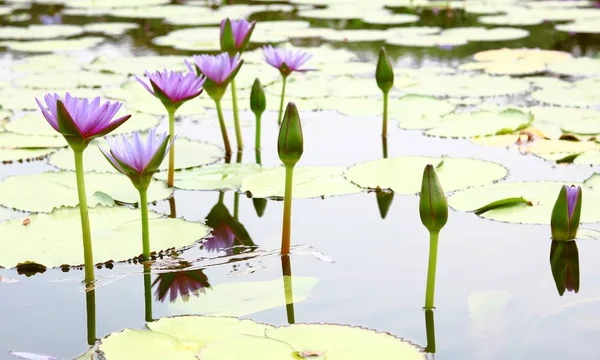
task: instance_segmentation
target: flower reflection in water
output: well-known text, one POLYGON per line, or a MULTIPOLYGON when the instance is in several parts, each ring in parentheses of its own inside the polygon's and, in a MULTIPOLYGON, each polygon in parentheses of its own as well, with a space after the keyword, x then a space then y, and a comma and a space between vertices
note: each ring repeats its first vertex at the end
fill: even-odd
POLYGON ((209 252, 218 252, 223 251, 228 255, 236 254, 242 251, 244 247, 256 247, 249 235, 244 226, 232 216, 226 206, 225 206, 221 199, 210 211, 206 218, 206 224, 213 229, 211 236, 202 243, 201 248, 209 252))
POLYGON ((550 259, 552 274, 558 291, 561 296, 567 291, 578 293, 580 285, 579 258, 578 253, 578 249, 575 241, 561 242, 563 241, 553 241, 551 246, 550 259))
MULTIPOLYGON (((157 301, 164 302, 168 297, 171 304, 179 298, 183 299, 183 301, 187 301, 190 297, 190 295, 198 296, 202 293, 205 293, 205 288, 210 288, 210 284, 206 275, 204 274, 203 269, 198 269, 194 270, 185 270, 174 272, 159 273, 152 285, 152 287, 157 287, 155 293, 157 301)), ((187 267, 191 266, 192 263, 182 262, 182 266, 187 267)))

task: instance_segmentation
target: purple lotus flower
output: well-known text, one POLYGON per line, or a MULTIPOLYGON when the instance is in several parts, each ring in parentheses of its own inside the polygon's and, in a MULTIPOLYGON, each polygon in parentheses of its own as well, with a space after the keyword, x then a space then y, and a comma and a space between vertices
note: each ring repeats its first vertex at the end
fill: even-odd
POLYGON ((107 101, 101 105, 99 96, 91 100, 73 97, 68 92, 62 100, 59 95, 55 94, 48 94, 44 96, 45 106, 36 97, 36 101, 48 123, 58 132, 62 134, 72 147, 75 146, 83 150, 92 139, 106 135, 124 123, 132 115, 126 115, 116 119, 113 119, 123 104, 117 102, 111 103, 107 101))
POLYGON ((174 142, 166 133, 156 135, 156 130, 154 127, 149 133, 144 141, 139 132, 134 132, 131 136, 123 135, 106 139, 110 148, 108 151, 102 148, 100 150, 115 169, 130 178, 136 187, 148 188, 151 177, 158 168, 174 142))
POLYGON ((568 241, 576 238, 581 216, 582 200, 582 190, 580 186, 572 186, 565 185, 562 186, 552 211, 551 220, 551 225, 552 239, 559 241, 568 241))
POLYGON ((220 26, 220 34, 221 50, 231 53, 240 52, 246 48, 252 33, 256 25, 256 21, 249 22, 245 19, 231 20, 228 18, 222 20, 220 26), (228 23, 231 30, 230 35, 227 27, 228 23), (229 38, 225 37, 229 35, 229 38))
MULTIPOLYGON (((193 56, 193 61, 199 73, 204 75, 217 86, 226 86, 237 73, 243 62, 240 58, 239 54, 232 56, 226 53, 222 53, 218 55, 199 55, 193 56)), ((186 59, 186 63, 190 71, 194 71, 192 66, 186 59)))
POLYGON ((203 91, 202 87, 206 79, 205 77, 196 75, 193 71, 185 74, 182 72, 167 71, 165 68, 163 72, 157 71, 153 73, 145 72, 147 78, 149 79, 150 85, 138 77, 135 79, 142 85, 153 95, 162 101, 166 105, 180 105, 184 102, 192 99, 200 95, 203 91))
POLYGON ((567 200, 568 216, 571 220, 579 194, 579 191, 577 186, 571 185, 571 186, 566 188, 567 196, 567 200))
POLYGON ((263 52, 265 57, 265 61, 270 65, 276 68, 281 72, 282 76, 286 77, 293 72, 305 72, 313 69, 301 69, 302 64, 303 65, 312 58, 312 54, 299 50, 275 48, 269 45, 263 48, 263 52))

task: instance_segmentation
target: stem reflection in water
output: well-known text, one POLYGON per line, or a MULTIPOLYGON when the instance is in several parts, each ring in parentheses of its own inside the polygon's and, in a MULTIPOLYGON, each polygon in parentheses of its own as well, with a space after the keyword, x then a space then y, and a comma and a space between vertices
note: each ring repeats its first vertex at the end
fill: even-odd
POLYGON ((287 320, 289 324, 295 324, 295 318, 293 298, 292 278, 291 261, 289 255, 281 255, 284 292, 286 304, 286 308, 287 320))

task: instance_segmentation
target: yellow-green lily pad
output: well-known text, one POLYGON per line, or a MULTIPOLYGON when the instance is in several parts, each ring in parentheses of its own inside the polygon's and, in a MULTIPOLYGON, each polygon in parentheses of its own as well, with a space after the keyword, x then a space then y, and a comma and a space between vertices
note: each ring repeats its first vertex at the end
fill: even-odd
POLYGON ((0 45, 14 51, 38 53, 53 52, 61 52, 80 51, 95 47, 106 39, 99 37, 86 37, 84 38, 58 40, 50 40, 28 41, 6 41, 0 42, 0 45))
POLYGON ((531 97, 539 102, 560 106, 573 107, 589 107, 600 106, 600 94, 577 88, 564 88, 560 89, 544 89, 536 91, 531 94, 531 97))
POLYGON ((122 76, 112 74, 91 72, 87 71, 78 71, 76 72, 55 72, 44 74, 36 74, 18 78, 12 82, 17 86, 38 89, 44 89, 56 91, 72 89, 80 87, 97 88, 112 85, 117 85, 122 83, 127 79, 122 76))
MULTIPOLYGON (((66 147, 68 145, 63 137, 49 136, 39 136, 37 135, 31 136, 30 136, 5 132, 0 134, 0 148, 9 149, 29 149, 52 148, 66 147)), ((51 125, 47 124, 49 128, 51 125)))
POLYGON ((107 72, 126 75, 136 75, 143 76, 146 70, 151 71, 167 69, 175 71, 188 71, 184 61, 187 57, 179 56, 174 56, 151 56, 129 57, 114 58, 100 57, 96 58, 89 64, 84 67, 89 71, 107 72))
POLYGON ((439 126, 430 129, 425 133, 428 135, 444 137, 468 137, 492 135, 505 131, 512 132, 519 128, 526 126, 533 120, 531 114, 525 113, 518 110, 509 109, 500 112, 492 111, 479 111, 471 113, 466 112, 450 114, 442 117, 439 126))
POLYGON ((595 59, 584 57, 579 58, 575 58, 559 62, 556 62, 549 65, 548 70, 553 73, 560 75, 569 76, 574 76, 589 77, 600 76, 600 59, 595 59))
POLYGON ((472 97, 488 97, 514 95, 525 93, 529 90, 530 86, 528 82, 524 80, 507 77, 503 77, 483 75, 439 75, 422 78, 420 84, 403 89, 407 93, 431 96, 472 97))
MULTIPOLYGON (((243 179, 249 176, 261 172, 262 166, 255 164, 217 164, 210 166, 205 166, 189 170, 180 171, 176 173, 174 185, 176 188, 188 190, 235 190, 240 188, 243 179)), ((156 173, 155 178, 161 180, 167 180, 167 172, 156 173)))
POLYGON ((0 39, 22 40, 27 39, 36 40, 51 39, 55 38, 76 36, 84 33, 83 27, 75 25, 59 24, 39 25, 33 24, 26 27, 19 27, 5 26, 0 29, 0 39))
POLYGON ((89 33, 99 33, 104 34, 110 36, 117 36, 122 35, 130 31, 138 28, 138 24, 134 23, 122 22, 107 22, 105 23, 93 23, 84 25, 84 30, 89 33))
POLYGON ((24 160, 40 159, 47 156, 57 150, 52 148, 38 149, 12 149, 0 148, 0 163, 5 163, 24 160))

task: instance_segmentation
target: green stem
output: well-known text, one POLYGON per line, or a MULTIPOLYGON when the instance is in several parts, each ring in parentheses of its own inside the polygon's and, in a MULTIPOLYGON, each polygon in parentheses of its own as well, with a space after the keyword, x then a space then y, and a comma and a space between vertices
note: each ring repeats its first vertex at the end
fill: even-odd
POLYGON ((426 310, 430 310, 434 308, 435 277, 436 277, 437 252, 438 248, 438 240, 439 232, 430 232, 430 242, 429 259, 427 281, 425 307, 426 310))
POLYGON ((221 107, 220 101, 215 100, 216 108, 217 110, 220 127, 225 148, 227 157, 230 157, 232 153, 230 144, 224 119, 221 107))
POLYGON ((255 149, 256 151, 260 151, 261 145, 261 119, 262 115, 261 114, 257 114, 256 117, 256 125, 255 144, 255 149))
POLYGON ((261 165, 262 161, 261 160, 261 151, 259 150, 255 150, 255 154, 256 162, 258 165, 261 165))
POLYGON ((284 208, 283 221, 282 234, 281 255, 288 255, 290 252, 291 222, 292 200, 293 170, 294 172, 294 165, 286 165, 285 168, 286 173, 285 184, 284 208))
POLYGON ((382 137, 386 138, 387 137, 388 117, 388 94, 386 91, 383 95, 383 120, 382 133, 382 137))
MULTIPOLYGON (((233 215, 234 219, 238 220, 239 210, 239 202, 240 194, 237 192, 235 192, 234 195, 234 213, 233 215)), ((243 152, 239 151, 237 154, 236 161, 236 163, 241 163, 242 161, 243 152)))
POLYGON ((289 324, 295 324, 295 316, 293 298, 292 274, 291 267, 291 261, 288 254, 281 256, 283 279, 285 300, 286 304, 286 309, 287 319, 289 324))
POLYGON ((434 354, 436 351, 435 329, 434 322, 434 315, 433 310, 425 310, 426 331, 427 343, 425 350, 426 353, 434 354))
POLYGON ((86 305, 87 327, 87 335, 88 345, 94 345, 97 339, 96 334, 96 317, 95 294, 95 290, 90 290, 86 292, 86 305))
POLYGON ((383 158, 386 159, 388 156, 388 150, 387 137, 385 136, 382 137, 383 154, 383 158))
POLYGON ((278 118, 278 124, 281 125, 282 121, 283 109, 285 93, 287 76, 284 76, 283 78, 282 89, 278 118))
POLYGON ((148 264, 144 264, 144 287, 145 309, 145 318, 146 322, 153 322, 152 305, 152 294, 151 287, 152 289, 151 272, 151 268, 148 264))
POLYGON ((239 113, 237 101, 236 87, 235 82, 235 77, 231 81, 231 85, 232 101, 234 121, 236 136, 236 140, 238 149, 240 152, 243 148, 243 143, 240 124, 239 117, 239 113))
MULTIPOLYGON (((175 157, 175 144, 173 143, 170 148, 169 155, 169 159, 168 176, 167 183, 168 187, 173 187, 174 183, 174 179, 175 157)), ((175 136, 175 110, 168 110, 169 120, 169 131, 170 139, 173 139, 175 136)))
POLYGON ((176 205, 174 196, 173 196, 168 199, 169 203, 170 212, 169 217, 171 218, 175 218, 177 217, 176 212, 176 205))
POLYGON ((84 256, 85 280, 88 285, 94 282, 94 270, 93 251, 88 211, 87 200, 84 177, 83 158, 83 151, 74 151, 77 184, 82 233, 84 256))
POLYGON ((143 251, 143 255, 144 261, 150 260, 150 245, 149 228, 148 211, 147 190, 139 190, 140 196, 140 203, 142 222, 142 229, 143 251))
POLYGON ((218 201, 219 203, 223 203, 224 197, 224 192, 222 191, 219 192, 219 197, 218 201))

